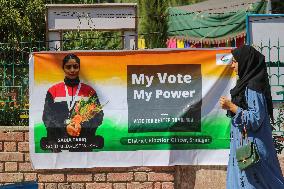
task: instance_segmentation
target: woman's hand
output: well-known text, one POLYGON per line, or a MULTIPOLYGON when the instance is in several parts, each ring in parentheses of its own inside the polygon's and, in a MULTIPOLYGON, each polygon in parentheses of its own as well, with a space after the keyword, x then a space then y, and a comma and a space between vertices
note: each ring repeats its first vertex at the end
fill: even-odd
POLYGON ((238 106, 237 106, 233 103, 228 98, 224 96, 221 96, 220 101, 219 99, 220 107, 225 110, 229 110, 233 112, 234 113, 238 112, 237 111, 238 106))
POLYGON ((78 137, 80 134, 81 129, 81 125, 79 124, 75 124, 72 122, 66 126, 66 130, 69 135, 74 137, 78 137))

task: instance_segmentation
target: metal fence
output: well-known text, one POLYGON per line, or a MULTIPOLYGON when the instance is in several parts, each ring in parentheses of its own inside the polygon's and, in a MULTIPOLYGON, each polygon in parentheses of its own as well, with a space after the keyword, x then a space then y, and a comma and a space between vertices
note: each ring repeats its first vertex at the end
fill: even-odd
POLYGON ((258 47, 256 47, 259 51, 265 55, 266 55, 267 69, 268 74, 271 87, 272 95, 274 103, 275 115, 275 121, 274 126, 277 132, 278 131, 283 132, 284 130, 284 110, 283 112, 284 106, 284 53, 284 46, 280 45, 279 41, 278 40, 277 45, 271 45, 270 41, 268 41, 268 45, 264 45, 262 44, 258 47))
POLYGON ((260 46, 255 47, 266 56, 267 70, 269 78, 274 105, 274 123, 272 124, 274 128, 273 133, 273 138, 275 146, 277 153, 281 153, 284 148, 284 46, 280 44, 279 39, 276 44, 276 45, 269 40, 268 39, 268 43, 265 45, 261 43, 260 46))
POLYGON ((29 43, 20 43, 19 45, 5 44, 0 44, 0 89, 1 87, 0 96, 0 125, 12 126, 15 125, 28 125, 28 88, 28 58, 30 53, 39 49, 29 46, 29 43))
POLYGON ((102 32, 99 34, 96 33, 88 38, 82 38, 79 34, 74 36, 74 33, 65 33, 63 37, 61 49, 50 49, 46 48, 46 41, 27 42, 7 43, 0 43, 0 126, 28 126, 29 96, 29 87, 28 89, 29 81, 29 55, 33 52, 43 51, 74 50, 116 50, 122 48, 122 38, 118 37, 120 33, 116 32, 102 32), (101 39, 96 35, 102 35, 103 39, 101 39))

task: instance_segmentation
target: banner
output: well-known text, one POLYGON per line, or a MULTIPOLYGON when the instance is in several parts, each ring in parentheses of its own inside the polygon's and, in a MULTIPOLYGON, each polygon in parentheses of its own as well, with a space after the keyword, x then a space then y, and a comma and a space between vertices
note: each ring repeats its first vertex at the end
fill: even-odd
POLYGON ((30 59, 30 149, 32 164, 37 169, 73 168, 143 166, 162 166, 186 164, 203 165, 227 165, 229 144, 230 120, 226 115, 226 111, 220 109, 218 100, 222 95, 229 96, 229 91, 235 84, 236 77, 230 68, 230 63, 232 56, 229 49, 190 49, 188 50, 154 50, 132 51, 44 52, 34 53, 30 59))

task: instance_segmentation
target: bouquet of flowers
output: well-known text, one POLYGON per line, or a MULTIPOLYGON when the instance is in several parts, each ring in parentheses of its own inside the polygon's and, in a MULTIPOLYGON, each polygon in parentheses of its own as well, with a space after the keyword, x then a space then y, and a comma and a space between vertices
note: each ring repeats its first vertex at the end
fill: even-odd
POLYGON ((71 114, 71 116, 67 123, 67 128, 66 126, 67 133, 71 136, 75 137, 80 135, 81 129, 81 125, 82 123, 87 121, 94 117, 95 115, 101 111, 103 106, 97 103, 97 98, 93 96, 86 100, 86 101, 82 99, 76 103, 74 108, 71 114))

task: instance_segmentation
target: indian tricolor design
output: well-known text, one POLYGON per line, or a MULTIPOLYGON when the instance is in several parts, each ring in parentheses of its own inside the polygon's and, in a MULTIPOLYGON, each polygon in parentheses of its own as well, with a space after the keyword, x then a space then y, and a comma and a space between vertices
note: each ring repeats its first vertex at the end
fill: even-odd
POLYGON ((220 109, 218 101, 221 95, 229 96, 229 90, 234 86, 236 77, 230 68, 231 54, 229 49, 190 49, 188 50, 154 50, 132 51, 104 51, 72 52, 80 58, 80 80, 95 89, 103 109, 104 115, 102 124, 98 128, 95 134, 103 137, 104 141, 103 147, 89 152, 71 152, 66 149, 58 153, 42 149, 40 143, 41 138, 47 136, 46 128, 42 120, 42 116, 47 91, 52 85, 62 82, 64 78, 64 73, 62 69, 62 59, 71 52, 44 52, 34 53, 30 58, 30 142, 31 157, 35 168, 55 168, 78 167, 111 166, 167 165, 182 164, 226 164, 229 145, 230 119, 226 117, 226 112, 220 109), (76 157, 79 161, 66 163, 66 158, 76 157))

